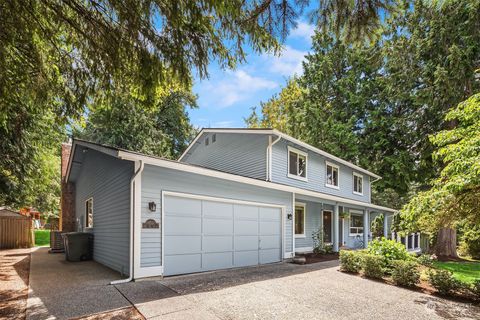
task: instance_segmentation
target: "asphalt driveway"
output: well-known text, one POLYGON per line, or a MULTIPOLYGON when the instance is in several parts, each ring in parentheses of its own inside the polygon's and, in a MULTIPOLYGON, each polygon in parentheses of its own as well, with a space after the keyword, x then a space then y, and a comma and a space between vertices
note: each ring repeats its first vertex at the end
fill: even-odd
MULTIPOLYGON (((337 262, 333 261, 302 266, 285 263, 256 267, 166 278, 162 280, 147 280, 112 286, 107 284, 120 275, 94 262, 69 264, 44 253, 51 262, 50 267, 60 264, 64 267, 60 279, 48 279, 51 281, 62 280, 55 286, 57 301, 50 290, 37 291, 32 297, 33 304, 29 302, 30 318, 41 319, 45 317, 62 318, 86 315, 90 312, 97 312, 133 305, 147 319, 351 319, 480 319, 480 307, 472 305, 448 300, 338 272, 337 262), (76 265, 82 265, 82 276, 68 279, 68 269, 80 268, 76 265), (63 310, 74 307, 75 314, 63 310)), ((32 269, 36 260, 34 254, 32 258, 32 269)), ((49 283, 45 278, 43 284, 49 283)))

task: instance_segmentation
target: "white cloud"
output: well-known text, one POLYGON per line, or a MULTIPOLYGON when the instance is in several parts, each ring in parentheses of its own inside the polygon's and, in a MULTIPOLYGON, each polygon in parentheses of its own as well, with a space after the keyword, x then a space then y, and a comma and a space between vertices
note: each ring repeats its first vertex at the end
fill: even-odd
POLYGON ((295 38, 302 38, 307 41, 309 42, 311 41, 311 37, 314 35, 315 27, 312 25, 302 21, 299 21, 296 28, 291 30, 290 35, 290 37, 295 38))
POLYGON ((227 71, 219 77, 220 79, 212 79, 204 84, 200 84, 200 99, 204 101, 200 104, 208 107, 219 108, 226 108, 231 106, 238 102, 246 100, 254 96, 258 92, 264 90, 270 90, 275 88, 279 85, 275 82, 262 77, 253 76, 243 70, 239 70, 235 71, 227 71))
POLYGON ((279 57, 274 56, 270 55, 264 55, 264 57, 269 64, 270 62, 270 72, 279 74, 283 76, 289 77, 295 74, 300 75, 304 72, 303 71, 302 63, 307 53, 306 51, 297 50, 287 45, 284 49, 279 57))

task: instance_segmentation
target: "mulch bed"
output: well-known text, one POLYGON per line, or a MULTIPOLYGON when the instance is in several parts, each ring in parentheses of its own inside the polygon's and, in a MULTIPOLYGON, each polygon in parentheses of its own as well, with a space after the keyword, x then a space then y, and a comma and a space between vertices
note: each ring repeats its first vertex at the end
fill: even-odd
POLYGON ((310 264, 315 263, 328 261, 337 260, 339 259, 339 254, 337 253, 321 254, 309 253, 307 254, 303 254, 303 255, 306 259, 306 264, 310 264))

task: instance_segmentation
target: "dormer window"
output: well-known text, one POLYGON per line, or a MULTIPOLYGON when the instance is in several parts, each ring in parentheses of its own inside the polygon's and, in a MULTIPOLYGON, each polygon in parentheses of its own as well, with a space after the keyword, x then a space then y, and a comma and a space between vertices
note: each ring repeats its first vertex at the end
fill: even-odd
POLYGON ((328 162, 326 162, 326 186, 332 188, 339 189, 339 167, 336 165, 332 163, 328 162))
POLYGON ((307 180, 307 160, 308 156, 307 153, 301 151, 291 147, 288 147, 288 177, 303 180, 307 180))

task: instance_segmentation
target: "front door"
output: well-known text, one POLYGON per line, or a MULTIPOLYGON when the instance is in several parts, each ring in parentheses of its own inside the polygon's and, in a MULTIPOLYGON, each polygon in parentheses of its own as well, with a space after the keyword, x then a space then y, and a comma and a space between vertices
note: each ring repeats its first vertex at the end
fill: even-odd
POLYGON ((332 241, 332 212, 330 211, 323 211, 323 224, 324 242, 327 243, 331 243, 332 241))

